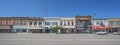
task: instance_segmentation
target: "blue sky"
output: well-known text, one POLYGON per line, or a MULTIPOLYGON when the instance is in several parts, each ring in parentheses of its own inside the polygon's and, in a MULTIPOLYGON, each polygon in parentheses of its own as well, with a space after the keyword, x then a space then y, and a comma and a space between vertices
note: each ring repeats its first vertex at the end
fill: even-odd
POLYGON ((46 0, 48 1, 44 0, 0 0, 0 16, 22 16, 37 17, 44 17, 45 15, 45 5, 47 1, 48 7, 48 16, 53 17, 73 17, 77 15, 92 15, 92 17, 94 13, 97 15, 93 16, 97 18, 102 18, 115 17, 113 18, 118 17, 116 18, 120 17, 120 0, 46 0))

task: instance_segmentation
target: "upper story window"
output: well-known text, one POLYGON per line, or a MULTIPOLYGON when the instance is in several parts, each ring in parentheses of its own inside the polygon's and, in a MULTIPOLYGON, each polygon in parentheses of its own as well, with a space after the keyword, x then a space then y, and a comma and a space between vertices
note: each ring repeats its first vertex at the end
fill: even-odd
POLYGON ((62 22, 60 22, 60 25, 62 25, 62 22))
POLYGON ((39 25, 42 25, 42 22, 39 22, 39 25))
POLYGON ((16 21, 16 25, 20 25, 20 22, 18 21, 16 21))
POLYGON ((64 25, 67 25, 66 22, 67 21, 64 21, 64 25))
POLYGON ((13 22, 16 24, 14 25, 19 25, 21 23, 18 21, 13 22))
POLYGON ((120 25, 120 21, 116 21, 116 24, 119 25, 120 25))
POLYGON ((50 22, 45 22, 45 25, 50 25, 50 22))
POLYGON ((58 25, 58 22, 52 22, 52 25, 58 25))
POLYGON ((70 25, 70 22, 68 22, 68 25, 70 25))
POLYGON ((73 25, 74 25, 74 22, 70 23, 73 25))
POLYGON ((23 21, 22 22, 21 19, 19 22, 21 26, 23 21))
POLYGON ((29 25, 32 25, 32 21, 31 22, 30 20, 29 25))
POLYGON ((21 24, 24 25, 25 25, 25 21, 22 21, 21 24))
POLYGON ((18 22, 14 21, 14 24, 17 25, 17 23, 18 22))
POLYGON ((114 21, 110 21, 110 26, 113 26, 114 25, 114 21))
POLYGON ((37 22, 35 20, 34 25, 37 25, 37 22))
POLYGON ((18 21, 16 25, 19 25, 20 23, 18 21))

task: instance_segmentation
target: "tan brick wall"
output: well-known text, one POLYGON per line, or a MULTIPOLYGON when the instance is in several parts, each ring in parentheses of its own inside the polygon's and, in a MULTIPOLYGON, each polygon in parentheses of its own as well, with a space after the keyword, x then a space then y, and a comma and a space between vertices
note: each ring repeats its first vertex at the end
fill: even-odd
MULTIPOLYGON (((115 21, 113 22, 120 21, 120 18, 108 18, 108 24, 110 27, 110 21, 115 21)), ((118 24, 113 24, 115 25, 111 26, 112 27, 120 27, 118 24)))

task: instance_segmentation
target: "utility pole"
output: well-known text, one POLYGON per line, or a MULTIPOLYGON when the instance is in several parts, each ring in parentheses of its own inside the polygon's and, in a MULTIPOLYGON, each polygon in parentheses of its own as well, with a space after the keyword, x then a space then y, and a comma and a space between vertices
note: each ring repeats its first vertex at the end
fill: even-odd
POLYGON ((45 5, 45 17, 49 16, 48 15, 48 7, 47 9, 48 5, 46 3, 45 5))
POLYGON ((49 16, 48 15, 48 7, 47 0, 45 2, 45 17, 49 16))
POLYGON ((94 19, 96 15, 96 14, 94 12, 93 17, 94 19))

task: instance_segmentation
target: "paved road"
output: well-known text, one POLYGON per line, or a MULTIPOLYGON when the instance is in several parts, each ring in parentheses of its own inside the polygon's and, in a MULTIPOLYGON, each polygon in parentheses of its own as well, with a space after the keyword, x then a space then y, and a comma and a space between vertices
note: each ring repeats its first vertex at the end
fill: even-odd
POLYGON ((0 45, 120 45, 120 35, 101 35, 87 34, 42 34, 36 33, 38 34, 26 33, 14 33, 16 34, 12 33, 13 34, 7 33, 0 33, 0 45))

